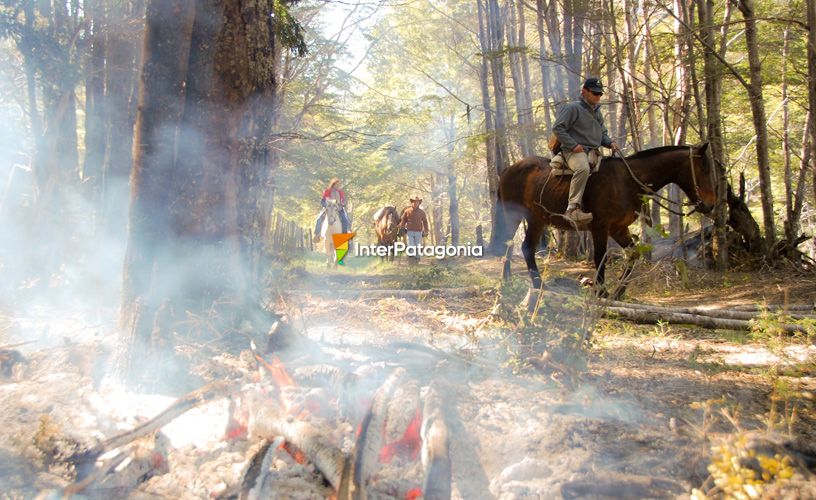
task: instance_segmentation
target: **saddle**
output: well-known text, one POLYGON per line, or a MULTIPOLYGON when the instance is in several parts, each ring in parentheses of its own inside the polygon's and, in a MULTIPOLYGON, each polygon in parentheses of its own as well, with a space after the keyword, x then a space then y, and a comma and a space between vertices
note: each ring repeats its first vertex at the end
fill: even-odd
MULTIPOLYGON (((550 159, 551 175, 556 176, 570 176, 574 173, 568 166, 562 152, 559 152, 550 159)), ((591 150, 588 154, 590 169, 590 174, 597 173, 599 167, 602 159, 602 157, 598 150, 591 150)))

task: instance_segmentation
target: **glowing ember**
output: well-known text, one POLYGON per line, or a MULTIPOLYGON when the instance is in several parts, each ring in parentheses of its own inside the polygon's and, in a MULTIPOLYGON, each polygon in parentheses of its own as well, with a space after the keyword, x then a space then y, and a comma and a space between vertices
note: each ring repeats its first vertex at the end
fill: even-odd
POLYGON ((279 449, 284 450, 289 453, 292 457, 297 463, 302 465, 307 462, 307 457, 302 451, 292 444, 285 441, 280 445, 279 449))
POLYGON ((405 500, 413 500, 421 498, 423 496, 423 492, 421 488, 413 488, 407 492, 405 496, 405 500))
POLYGON ((407 427, 404 434, 399 440, 386 444, 381 450, 379 456, 380 462, 386 464, 391 462, 395 456, 409 457, 412 461, 417 459, 421 446, 421 442, 420 429, 422 420, 421 409, 417 407, 413 418, 407 427))

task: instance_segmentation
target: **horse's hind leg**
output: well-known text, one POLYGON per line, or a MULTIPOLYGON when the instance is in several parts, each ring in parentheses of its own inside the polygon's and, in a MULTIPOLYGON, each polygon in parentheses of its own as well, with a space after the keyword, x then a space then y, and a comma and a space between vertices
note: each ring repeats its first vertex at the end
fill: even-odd
POLYGON ((504 241, 499 242, 504 250, 504 262, 502 276, 502 281, 508 281, 511 277, 511 264, 513 249, 512 241, 508 246, 507 242, 513 239, 519 226, 526 215, 526 209, 513 203, 506 203, 502 205, 502 214, 500 214, 504 219, 503 237, 504 241))
POLYGON ((540 219, 533 217, 529 217, 527 231, 522 246, 522 250, 525 260, 530 278, 534 289, 541 289, 541 279, 539 270, 535 258, 535 254, 544 228, 544 224, 540 219))

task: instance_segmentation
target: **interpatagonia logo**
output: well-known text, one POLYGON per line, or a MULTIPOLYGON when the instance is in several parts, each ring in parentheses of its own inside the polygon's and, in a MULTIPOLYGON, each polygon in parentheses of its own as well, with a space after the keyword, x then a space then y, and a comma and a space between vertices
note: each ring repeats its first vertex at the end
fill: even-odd
POLYGON ((347 255, 349 248, 349 241, 357 234, 354 232, 350 233, 342 233, 332 234, 334 245, 337 263, 340 265, 344 265, 343 259, 347 255))

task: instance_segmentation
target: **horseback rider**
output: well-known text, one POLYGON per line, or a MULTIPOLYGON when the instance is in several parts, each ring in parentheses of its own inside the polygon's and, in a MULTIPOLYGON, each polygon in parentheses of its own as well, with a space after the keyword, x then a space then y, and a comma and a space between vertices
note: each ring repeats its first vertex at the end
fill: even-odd
POLYGON ((615 151, 619 150, 618 145, 609 137, 599 105, 604 89, 600 79, 591 76, 585 80, 581 90, 581 98, 565 105, 560 109, 552 130, 561 144, 561 152, 569 168, 573 172, 570 184, 568 205, 564 217, 573 223, 586 223, 592 220, 592 214, 581 211, 581 202, 591 169, 590 158, 599 161, 598 148, 602 146, 608 147, 615 151))
POLYGON ((314 237, 315 241, 319 241, 321 232, 321 226, 326 214, 326 209, 327 200, 334 200, 339 207, 339 216, 341 221, 343 233, 348 233, 351 225, 345 210, 346 204, 345 194, 341 187, 339 178, 332 178, 327 187, 323 193, 321 201, 322 210, 316 221, 314 237))

